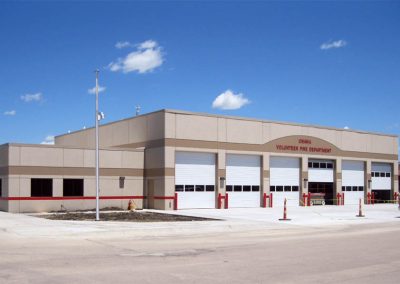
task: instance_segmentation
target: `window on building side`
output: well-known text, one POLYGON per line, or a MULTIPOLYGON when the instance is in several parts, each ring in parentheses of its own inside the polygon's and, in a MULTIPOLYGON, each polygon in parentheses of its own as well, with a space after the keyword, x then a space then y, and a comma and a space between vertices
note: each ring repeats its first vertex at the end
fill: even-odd
POLYGON ((233 191, 232 190, 232 185, 227 185, 226 187, 226 191, 229 192, 233 191))
POLYGON ((252 186, 252 191, 255 192, 259 192, 260 191, 260 187, 256 185, 252 186))
POLYGON ((214 185, 206 185, 206 191, 209 192, 214 192, 214 185))
POLYGON ((84 196, 84 180, 82 179, 64 179, 63 182, 63 196, 84 196))
POLYGON ((36 179, 31 179, 31 197, 52 197, 53 193, 53 180, 51 179, 42 179, 34 178, 36 179))
POLYGON ((178 192, 183 192, 184 190, 184 186, 182 185, 175 185, 175 191, 178 192))

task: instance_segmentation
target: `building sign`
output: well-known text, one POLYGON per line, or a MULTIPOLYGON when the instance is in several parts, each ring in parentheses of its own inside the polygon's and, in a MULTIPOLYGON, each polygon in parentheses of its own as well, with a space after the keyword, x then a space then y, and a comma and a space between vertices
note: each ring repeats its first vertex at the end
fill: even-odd
POLYGON ((299 153, 320 154, 324 154, 328 155, 333 153, 338 149, 328 142, 318 138, 305 136, 288 136, 290 137, 285 137, 274 140, 268 143, 268 148, 273 152, 299 153))

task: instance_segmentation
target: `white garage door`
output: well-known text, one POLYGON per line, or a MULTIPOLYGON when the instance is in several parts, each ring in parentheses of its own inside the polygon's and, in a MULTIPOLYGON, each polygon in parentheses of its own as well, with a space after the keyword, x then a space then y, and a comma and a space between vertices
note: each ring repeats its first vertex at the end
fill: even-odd
POLYGON ((261 172, 260 163, 260 156, 252 155, 245 155, 227 154, 226 159, 226 188, 229 198, 229 207, 260 207, 260 170, 261 172))
POLYGON ((372 190, 391 190, 391 183, 392 169, 391 164, 379 163, 372 163, 371 168, 371 173, 372 185, 371 183, 372 190))
POLYGON ((176 152, 175 159, 175 190, 178 195, 178 209, 199 208, 215 208, 215 173, 216 169, 215 162, 215 154, 209 153, 185 152, 176 152))
POLYGON ((284 200, 286 197, 288 206, 299 206, 300 170, 300 158, 284 157, 270 157, 270 190, 273 194, 273 202, 274 206, 283 206, 284 200))
POLYGON ((333 182, 334 178, 333 161, 327 160, 312 160, 310 159, 308 163, 308 181, 311 182, 333 182))
POLYGON ((360 161, 352 161, 342 160, 342 190, 345 195, 345 205, 355 204, 359 204, 359 198, 364 199, 364 183, 365 177, 364 162, 360 161))

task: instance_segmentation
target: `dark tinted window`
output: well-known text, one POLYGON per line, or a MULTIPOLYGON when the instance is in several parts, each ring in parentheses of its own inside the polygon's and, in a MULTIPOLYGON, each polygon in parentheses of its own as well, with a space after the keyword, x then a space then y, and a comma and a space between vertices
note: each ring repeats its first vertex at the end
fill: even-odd
POLYGON ((358 191, 358 187, 357 186, 353 186, 352 189, 352 191, 358 191))
POLYGON ((283 186, 276 186, 276 191, 279 191, 277 192, 282 191, 283 191, 283 186))
POLYGON ((206 185, 206 191, 209 192, 213 192, 214 190, 214 185, 206 185))
POLYGON ((320 164, 320 168, 327 168, 327 164, 323 162, 321 163, 320 164))
POLYGON ((251 186, 247 185, 244 185, 243 187, 243 191, 246 192, 250 192, 251 190, 251 186))
POLYGON ((291 191, 291 186, 284 186, 284 191, 291 191))
POLYGON ((358 191, 364 191, 364 187, 363 186, 359 186, 358 189, 358 191))
POLYGON ((270 190, 271 192, 275 192, 275 186, 270 186, 270 190))
POLYGON ((234 187, 234 191, 237 192, 241 192, 242 190, 242 186, 238 185, 235 185, 234 187))
POLYGON ((52 197, 52 193, 53 187, 52 189, 53 182, 52 184, 52 179, 31 179, 31 197, 52 197))
POLYGON ((226 187, 226 191, 229 192, 233 191, 232 190, 232 185, 227 185, 226 187))
POLYGON ((292 191, 296 192, 299 191, 299 187, 297 186, 292 186, 292 191))
POLYGON ((184 186, 182 185, 175 185, 175 191, 178 192, 183 192, 184 190, 184 186))
POLYGON ((258 186, 252 186, 252 190, 253 192, 257 192, 260 191, 260 187, 258 186))
POLYGON ((315 162, 313 162, 313 168, 319 168, 319 163, 315 162))
POLYGON ((83 179, 64 179, 63 182, 63 196, 83 196, 84 194, 84 184, 83 179))
POLYGON ((0 179, 0 198, 2 195, 2 179, 0 179))
POLYGON ((387 174, 386 172, 386 177, 390 177, 391 176, 389 172, 387 174))
POLYGON ((383 172, 381 172, 380 175, 380 177, 385 177, 385 173, 383 172))
POLYGON ((345 191, 345 186, 342 186, 342 191, 345 191))
POLYGON ((312 168, 312 162, 308 162, 308 167, 311 168, 312 168))
POLYGON ((346 186, 346 191, 351 191, 351 186, 346 186))
POLYGON ((194 185, 185 185, 185 192, 194 192, 194 185))
POLYGON ((205 189, 204 185, 196 185, 195 187, 195 191, 198 192, 204 192, 205 190, 205 189))
POLYGON ((333 168, 333 164, 331 163, 327 163, 327 168, 332 169, 333 168))

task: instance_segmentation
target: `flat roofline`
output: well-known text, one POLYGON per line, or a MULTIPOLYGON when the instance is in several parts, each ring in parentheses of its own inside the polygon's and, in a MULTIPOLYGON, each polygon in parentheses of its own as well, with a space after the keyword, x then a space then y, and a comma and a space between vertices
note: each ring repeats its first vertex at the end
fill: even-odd
MULTIPOLYGON (((87 147, 88 148, 83 147, 69 146, 63 146, 51 144, 37 144, 17 143, 8 143, 0 145, 0 149, 2 147, 13 147, 11 146, 20 147, 34 147, 45 148, 66 149, 85 150, 95 150, 94 146, 93 148, 87 147)), ((139 152, 144 152, 144 147, 143 149, 139 148, 122 148, 110 147, 108 148, 99 148, 99 150, 114 151, 120 151, 139 152)))
POLYGON ((210 117, 223 118, 239 120, 261 122, 278 124, 295 126, 310 127, 321 129, 335 130, 338 131, 354 132, 364 134, 370 134, 382 136, 386 136, 398 138, 398 135, 375 132, 366 131, 360 130, 348 129, 333 127, 324 126, 318 125, 306 124, 290 122, 286 122, 270 120, 261 119, 245 117, 225 115, 211 114, 207 113, 195 112, 184 111, 171 109, 163 109, 164 112, 169 113, 192 115, 205 116, 210 117))
MULTIPOLYGON (((122 119, 106 123, 99 125, 99 127, 111 125, 117 123, 134 119, 141 117, 143 117, 166 111, 165 109, 160 109, 162 110, 159 110, 143 114, 135 116, 122 119)), ((54 138, 65 136, 71 134, 77 133, 96 128, 93 126, 91 127, 90 127, 83 129, 72 131, 70 133, 66 133, 54 136, 56 137, 54 138)))
MULTIPOLYGON (((348 129, 333 127, 317 125, 299 123, 278 121, 262 119, 253 118, 237 116, 224 115, 214 114, 199 112, 194 112, 186 111, 171 109, 163 109, 155 111, 136 116, 126 118, 107 123, 100 125, 100 127, 105 126, 111 125, 117 123, 134 119, 141 117, 152 115, 158 113, 169 113, 189 115, 203 116, 210 117, 230 119, 248 121, 270 123, 293 126, 310 127, 321 129, 333 130, 338 131, 351 132, 363 134, 368 134, 398 138, 398 135, 393 134, 389 134, 377 132, 373 132, 360 130, 348 129)), ((58 135, 54 137, 60 137, 75 133, 89 130, 95 127, 89 127, 89 128, 77 130, 72 132, 58 135)))

